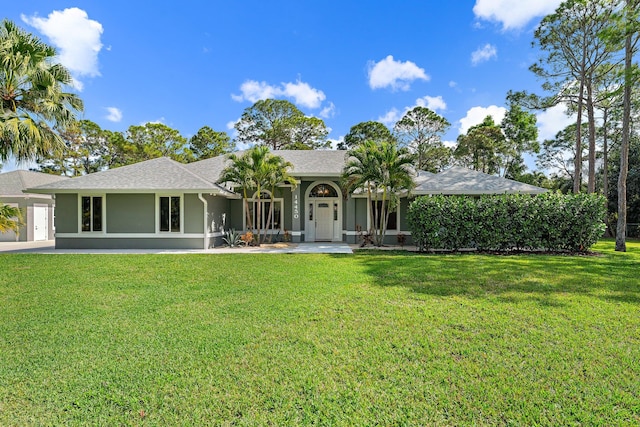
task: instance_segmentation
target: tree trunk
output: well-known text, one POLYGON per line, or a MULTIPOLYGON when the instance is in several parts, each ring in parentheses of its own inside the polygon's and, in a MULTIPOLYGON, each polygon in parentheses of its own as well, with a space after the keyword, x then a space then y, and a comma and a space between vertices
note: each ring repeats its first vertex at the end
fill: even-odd
POLYGON ((257 236, 256 243, 259 247, 262 242, 261 233, 262 229, 261 214, 262 216, 261 207, 262 203, 261 202, 261 188, 259 185, 257 188, 257 197, 254 203, 256 214, 256 223, 257 221, 256 228, 257 231, 256 238, 257 236), (257 206, 256 204, 257 201, 257 206))
MULTIPOLYGON (((625 42, 625 76, 623 106, 622 134, 620 162, 620 170, 618 182, 618 219, 616 233, 616 239, 615 250, 618 251, 626 252, 627 198, 627 183, 630 129, 631 105, 632 73, 632 34, 627 34, 625 42)), ((627 10, 627 16, 631 16, 632 0, 627 0, 626 4, 627 10)))
POLYGON ((587 193, 594 193, 596 189, 596 133, 595 113, 594 112, 592 83, 591 85, 592 78, 590 76, 586 85, 587 93, 587 97, 586 102, 588 119, 589 139, 588 168, 588 184, 587 193))
POLYGON ((606 107, 603 111, 603 193, 608 202, 608 189, 609 185, 608 178, 608 110, 606 107))
MULTIPOLYGON (((609 199, 609 193, 608 195, 609 188, 608 165, 608 108, 604 108, 603 111, 603 181, 602 186, 603 190, 603 194, 605 198, 605 202, 607 207, 607 216, 609 217, 608 213, 609 199)), ((614 237, 610 226, 611 222, 607 218, 606 225, 606 237, 614 237)))
POLYGON ((273 234, 274 230, 273 224, 274 200, 275 188, 272 187, 271 192, 270 205, 264 232, 264 242, 272 243, 273 234), (269 229, 270 224, 271 233, 267 240, 267 233, 269 229))
MULTIPOLYGON (((584 63, 587 52, 583 52, 581 70, 579 94, 578 95, 578 102, 576 134, 576 152, 574 160, 574 176, 573 191, 575 195, 581 191, 582 176, 582 117, 583 111, 585 78, 584 71, 585 67, 584 63)), ((586 49, 586 44, 583 49, 586 49)))
POLYGON ((247 196, 247 192, 246 189, 243 189, 243 193, 245 206, 246 220, 246 227, 247 227, 246 231, 253 231, 253 226, 251 217, 250 208, 247 196))

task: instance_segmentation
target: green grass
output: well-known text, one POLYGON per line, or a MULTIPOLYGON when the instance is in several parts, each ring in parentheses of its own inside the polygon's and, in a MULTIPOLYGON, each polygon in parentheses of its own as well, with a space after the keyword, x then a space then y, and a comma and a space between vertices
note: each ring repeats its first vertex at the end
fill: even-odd
POLYGON ((0 254, 0 425, 310 425, 640 425, 640 243, 630 243, 628 253, 614 253, 611 241, 596 246, 601 256, 537 256, 425 255, 363 251, 353 255, 60 255, 0 254))

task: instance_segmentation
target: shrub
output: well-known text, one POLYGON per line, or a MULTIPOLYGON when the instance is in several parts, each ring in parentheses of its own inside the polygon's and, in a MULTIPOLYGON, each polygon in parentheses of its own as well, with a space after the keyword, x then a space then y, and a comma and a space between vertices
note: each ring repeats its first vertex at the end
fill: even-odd
POLYGON ((501 195, 476 197, 466 196, 444 196, 440 195, 419 197, 411 203, 408 214, 408 221, 414 242, 421 251, 435 249, 458 250, 462 248, 477 248, 481 250, 534 250, 587 252, 605 230, 604 220, 606 213, 605 199, 602 195, 588 194, 566 195, 558 193, 546 193, 538 196, 520 195, 501 195))
POLYGON ((252 246, 256 245, 257 242, 256 237, 253 232, 249 231, 241 235, 240 238, 244 244, 248 246, 252 246))
POLYGON ((242 238, 241 234, 235 231, 235 229, 231 229, 227 231, 222 239, 225 244, 231 248, 243 245, 245 243, 242 239, 242 238))

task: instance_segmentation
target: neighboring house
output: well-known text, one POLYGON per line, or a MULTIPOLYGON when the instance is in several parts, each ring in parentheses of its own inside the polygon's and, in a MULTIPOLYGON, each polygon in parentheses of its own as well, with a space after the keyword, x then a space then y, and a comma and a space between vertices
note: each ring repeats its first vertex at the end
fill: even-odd
MULTIPOLYGON (((133 248, 202 249, 221 244, 224 230, 246 230, 245 204, 240 194, 217 182, 227 162, 226 155, 189 164, 182 164, 167 158, 160 158, 33 188, 28 191, 56 195, 56 248, 133 248)), ((295 188, 285 185, 279 188, 274 196, 274 215, 267 225, 270 199, 262 198, 262 218, 257 219, 255 195, 250 195, 250 214, 280 240, 287 231, 294 241, 357 242, 359 230, 368 230, 370 226, 366 194, 344 194, 340 186, 340 178, 345 162, 346 151, 320 150, 283 150, 272 152, 293 164, 291 174, 301 182, 295 188)), ((453 168, 439 174, 419 173, 416 179, 417 186, 411 195, 436 194, 490 194, 513 193, 537 194, 547 190, 461 168, 453 168)), ((403 196, 398 211, 389 219, 388 242, 394 243, 398 233, 410 234, 405 219, 410 200, 403 196)))
POLYGON ((50 240, 54 238, 54 206, 55 202, 51 194, 26 193, 22 191, 29 188, 65 180, 65 177, 29 171, 18 170, 0 174, 0 202, 12 206, 20 208, 22 212, 24 225, 17 236, 13 231, 6 233, 0 233, 0 242, 15 241, 33 241, 50 240))

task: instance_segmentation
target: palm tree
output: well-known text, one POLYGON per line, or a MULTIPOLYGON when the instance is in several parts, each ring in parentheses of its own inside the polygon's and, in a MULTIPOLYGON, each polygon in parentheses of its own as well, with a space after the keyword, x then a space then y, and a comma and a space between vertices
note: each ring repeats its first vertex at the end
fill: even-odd
MULTIPOLYGON (((270 189, 271 198, 270 202, 269 211, 266 223, 267 225, 271 224, 271 228, 273 232, 274 225, 272 222, 274 206, 274 197, 277 186, 287 181, 294 189, 297 186, 298 182, 294 177, 289 174, 288 170, 293 168, 293 164, 285 160, 280 156, 271 156, 268 160, 267 166, 268 170, 267 178, 265 183, 270 189)), ((267 239, 267 229, 265 229, 263 241, 267 239)))
POLYGON ((257 145, 247 151, 248 158, 251 171, 255 185, 256 195, 254 200, 256 224, 254 224, 257 231, 258 245, 261 243, 262 221, 262 201, 261 203, 263 189, 268 185, 269 174, 271 173, 270 169, 270 159, 271 155, 268 146, 264 145, 257 145))
POLYGON ((256 186, 255 180, 248 152, 244 152, 241 156, 233 153, 228 156, 228 159, 231 163, 221 173, 219 180, 220 183, 230 183, 241 189, 245 205, 246 221, 247 230, 251 231, 253 228, 252 218, 250 214, 248 199, 249 192, 253 190, 256 186))
POLYGON ((400 200, 400 194, 404 193, 408 194, 415 186, 413 178, 414 173, 412 165, 415 157, 405 148, 399 149, 395 143, 384 142, 379 146, 380 168, 382 179, 380 185, 382 192, 381 210, 378 231, 378 242, 380 246, 383 243, 387 228, 390 213, 396 211, 400 200))
POLYGON ((396 210, 399 202, 400 195, 404 192, 408 193, 414 187, 412 162, 414 157, 404 148, 400 150, 394 141, 384 141, 377 143, 373 141, 367 141, 348 152, 348 160, 343 171, 343 180, 348 191, 359 188, 367 192, 367 200, 369 207, 370 222, 373 228, 370 232, 374 238, 374 242, 378 247, 383 244, 387 229, 387 224, 391 213, 396 210))
MULTIPOLYGON (((287 181, 295 185, 297 181, 288 174, 288 169, 293 166, 281 157, 272 155, 266 145, 257 145, 244 152, 239 156, 235 154, 230 155, 231 164, 222 171, 219 182, 228 182, 234 184, 242 189, 247 219, 247 227, 250 231, 255 229, 259 244, 262 240, 262 193, 264 189, 272 188, 270 216, 273 205, 273 193, 278 184, 287 181), (254 202, 255 206, 255 216, 256 220, 254 225, 249 204, 249 198, 250 192, 255 192, 254 202)), ((265 224, 269 225, 270 217, 265 224)), ((267 230, 265 229, 265 239, 267 230)))
POLYGON ((65 147, 63 141, 53 128, 64 127, 75 120, 75 112, 83 110, 83 104, 77 95, 63 91, 64 87, 72 85, 72 78, 68 70, 60 64, 54 62, 56 52, 54 48, 43 43, 36 37, 16 26, 12 21, 3 20, 0 26, 0 160, 5 160, 12 156, 17 160, 32 160, 65 147))
MULTIPOLYGON (((368 204, 371 208, 372 200, 372 194, 377 194, 377 181, 378 175, 377 160, 375 156, 377 149, 377 143, 371 140, 368 140, 357 145, 348 152, 348 159, 342 174, 343 185, 347 190, 347 194, 356 189, 360 189, 366 191, 368 204)), ((375 224, 374 210, 369 208, 369 219, 372 226, 375 224)))
POLYGON ((7 205, 0 203, 0 233, 5 233, 9 231, 14 231, 17 235, 21 226, 23 225, 21 212, 19 208, 7 205))

